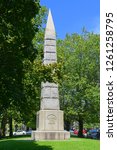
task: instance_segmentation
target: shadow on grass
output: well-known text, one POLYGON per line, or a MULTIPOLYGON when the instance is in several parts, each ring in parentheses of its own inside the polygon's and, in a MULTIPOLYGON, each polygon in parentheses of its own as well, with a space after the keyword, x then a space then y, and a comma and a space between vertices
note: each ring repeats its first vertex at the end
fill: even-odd
POLYGON ((0 140, 9 139, 13 139, 16 138, 14 139, 19 138, 30 138, 32 136, 30 135, 13 135, 12 137, 8 136, 2 137, 0 137, 0 140))
POLYGON ((14 140, 10 139, 12 140, 8 139, 10 140, 0 140, 0 150, 53 150, 53 148, 51 146, 47 145, 46 146, 41 144, 41 146, 38 141, 38 143, 34 141, 28 140, 14 140))

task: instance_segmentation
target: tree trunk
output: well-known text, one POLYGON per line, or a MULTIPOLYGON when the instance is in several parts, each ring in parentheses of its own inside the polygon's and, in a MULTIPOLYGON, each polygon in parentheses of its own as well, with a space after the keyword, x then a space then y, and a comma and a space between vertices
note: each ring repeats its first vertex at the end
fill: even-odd
POLYGON ((65 121, 65 128, 68 132, 70 129, 70 121, 65 121))
POLYGON ((0 129, 0 140, 2 136, 1 126, 0 129))
POLYGON ((13 116, 9 117, 9 131, 10 129, 9 136, 12 137, 13 136, 13 132, 12 123, 12 117, 13 116))
POLYGON ((5 137, 6 125, 6 121, 7 119, 5 115, 2 119, 1 124, 1 136, 4 137, 5 137))
POLYGON ((81 116, 79 118, 79 128, 78 137, 83 138, 83 120, 81 116))

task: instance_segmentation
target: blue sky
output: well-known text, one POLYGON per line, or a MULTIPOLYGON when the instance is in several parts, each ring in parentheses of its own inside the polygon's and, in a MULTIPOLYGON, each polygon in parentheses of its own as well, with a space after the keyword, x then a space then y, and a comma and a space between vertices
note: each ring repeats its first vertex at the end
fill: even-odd
POLYGON ((83 26, 84 27, 90 32, 99 33, 100 31, 100 0, 40 0, 42 5, 46 6, 49 10, 49 7, 51 10, 55 26, 58 39, 59 38, 64 38, 66 34, 67 33, 71 34, 72 33, 79 33, 79 35, 82 31, 83 26))

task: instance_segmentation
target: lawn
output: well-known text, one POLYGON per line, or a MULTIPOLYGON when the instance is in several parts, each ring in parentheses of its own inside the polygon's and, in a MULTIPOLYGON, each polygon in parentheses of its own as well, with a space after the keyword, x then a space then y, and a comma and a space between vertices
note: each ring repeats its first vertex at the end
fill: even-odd
POLYGON ((87 139, 75 138, 71 138, 70 140, 66 141, 41 141, 35 142, 37 141, 31 141, 30 138, 15 138, 11 139, 8 139, 0 140, 0 150, 99 150, 100 148, 100 141, 98 140, 87 139))

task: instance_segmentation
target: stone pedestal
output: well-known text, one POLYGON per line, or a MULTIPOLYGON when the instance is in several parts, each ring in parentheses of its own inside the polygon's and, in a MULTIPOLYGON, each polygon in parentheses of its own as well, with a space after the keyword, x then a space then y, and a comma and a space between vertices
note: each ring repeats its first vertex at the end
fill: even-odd
POLYGON ((63 125, 64 127, 63 122, 63 111, 59 110, 39 110, 41 111, 37 112, 37 122, 36 126, 37 130, 42 131, 62 131, 64 130, 63 125))
POLYGON ((33 131, 32 134, 32 140, 65 140, 70 138, 70 133, 66 131, 64 131, 64 122, 63 111, 60 110, 59 102, 58 85, 54 83, 45 82, 47 83, 41 83, 41 107, 40 105, 41 110, 37 112, 36 121, 36 131, 33 131))
POLYGON ((63 111, 59 110, 41 110, 37 112, 37 119, 36 126, 37 130, 32 132, 32 139, 35 140, 65 140, 70 138, 70 133, 66 131, 64 131, 63 111))
POLYGON ((70 133, 66 131, 33 131, 32 135, 32 139, 37 141, 38 140, 68 140, 70 137, 70 133))

